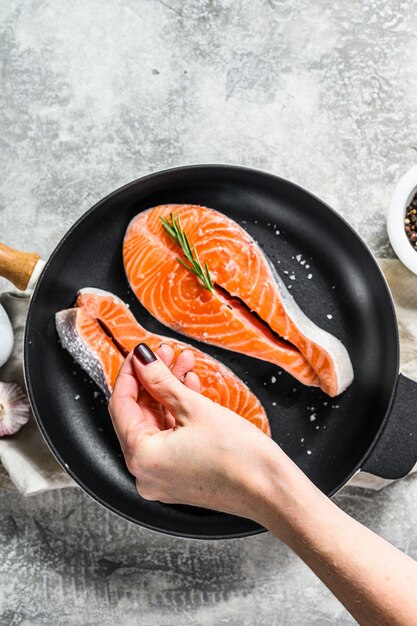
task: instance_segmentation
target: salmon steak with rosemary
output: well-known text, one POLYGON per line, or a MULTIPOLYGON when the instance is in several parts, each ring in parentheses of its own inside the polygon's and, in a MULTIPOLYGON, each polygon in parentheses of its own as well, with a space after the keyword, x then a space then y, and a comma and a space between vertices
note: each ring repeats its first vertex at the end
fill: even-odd
POLYGON ((131 287, 139 301, 155 318, 168 327, 194 339, 269 362, 281 367, 305 385, 318 386, 331 397, 336 396, 345 390, 353 381, 353 371, 348 352, 340 340, 315 324, 305 315, 287 289, 275 268, 251 236, 236 221, 213 209, 196 205, 173 204, 156 206, 138 214, 129 224, 123 241, 123 255, 125 271, 131 287))
POLYGON ((258 427, 267 435, 271 434, 268 418, 259 400, 241 380, 227 367, 212 357, 184 342, 150 332, 140 325, 125 303, 112 293, 92 288, 84 288, 79 291, 75 307, 56 313, 56 326, 62 345, 97 384, 108 398, 111 395, 117 375, 126 356, 138 343, 144 342, 154 351, 163 343, 167 344, 174 350, 174 359, 186 348, 193 352, 195 360, 194 371, 200 380, 202 394, 223 406, 232 410, 258 427))

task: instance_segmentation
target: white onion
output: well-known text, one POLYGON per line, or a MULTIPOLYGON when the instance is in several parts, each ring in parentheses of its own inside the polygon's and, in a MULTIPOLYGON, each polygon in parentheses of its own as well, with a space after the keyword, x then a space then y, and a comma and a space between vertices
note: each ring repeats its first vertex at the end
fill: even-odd
POLYGON ((14 342, 14 338, 12 326, 9 319, 7 314, 3 307, 0 304, 0 367, 7 361, 12 351, 14 342))

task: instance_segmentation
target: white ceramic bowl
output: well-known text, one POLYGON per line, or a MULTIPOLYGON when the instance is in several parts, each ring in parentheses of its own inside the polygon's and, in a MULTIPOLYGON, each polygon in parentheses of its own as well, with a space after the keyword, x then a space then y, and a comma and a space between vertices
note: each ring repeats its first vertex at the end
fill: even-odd
POLYGON ((404 228, 404 221, 407 206, 417 191, 417 165, 408 170, 399 180, 392 195, 390 203, 387 212, 387 229, 389 238, 392 246, 398 257, 408 269, 417 274, 417 252, 410 244, 404 228))

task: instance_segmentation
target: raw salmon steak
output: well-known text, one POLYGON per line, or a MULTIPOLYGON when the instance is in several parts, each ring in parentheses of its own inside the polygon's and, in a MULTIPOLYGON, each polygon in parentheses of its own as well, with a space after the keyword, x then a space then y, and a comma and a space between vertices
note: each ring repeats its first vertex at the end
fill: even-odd
POLYGON ((87 314, 79 307, 60 311, 55 315, 56 327, 62 346, 69 351, 72 356, 97 384, 108 398, 111 392, 118 373, 124 361, 123 356, 100 325, 97 320, 87 314))
POLYGON ((258 399, 242 381, 227 367, 215 359, 188 344, 163 336, 151 333, 139 324, 124 302, 109 292, 91 288, 86 288, 79 291, 75 308, 56 313, 56 325, 62 344, 103 390, 107 397, 111 394, 117 375, 126 355, 140 342, 146 342, 154 352, 162 343, 170 345, 174 351, 175 359, 185 347, 194 353, 195 361, 194 371, 199 377, 201 385, 201 393, 212 400, 234 411, 258 427, 270 437, 270 428, 268 419, 264 410, 258 399))
POLYGON ((274 267, 251 236, 233 220, 215 210, 195 205, 158 205, 140 213, 130 222, 125 235, 123 247, 124 266, 129 283, 142 305, 163 324, 195 339, 254 357, 280 366, 306 385, 319 386, 330 396, 336 396, 346 389, 353 380, 353 370, 347 350, 339 340, 313 323, 301 310, 285 286, 274 267), (170 214, 179 219, 191 244, 196 250, 203 266, 207 263, 214 286, 214 293, 207 290, 195 275, 178 262, 178 258, 185 259, 180 247, 164 230, 161 217, 170 222, 170 214))

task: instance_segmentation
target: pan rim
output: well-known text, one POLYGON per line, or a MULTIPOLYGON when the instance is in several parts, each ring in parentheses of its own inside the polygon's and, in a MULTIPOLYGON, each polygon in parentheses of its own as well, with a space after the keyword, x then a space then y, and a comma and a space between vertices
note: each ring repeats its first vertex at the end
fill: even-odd
POLYGON ((125 184, 108 194, 97 202, 74 222, 55 247, 46 262, 33 291, 28 311, 24 336, 24 376, 32 411, 43 438, 54 456, 61 466, 86 493, 103 507, 120 516, 130 522, 156 532, 178 537, 200 540, 226 540, 256 535, 267 531, 264 527, 260 527, 238 533, 209 535, 185 533, 162 529, 138 520, 119 510, 94 493, 66 464, 50 438, 44 426, 34 399, 34 391, 32 387, 28 369, 29 353, 29 329, 37 294, 41 284, 54 258, 66 241, 84 220, 97 211, 106 203, 124 191, 139 183, 144 183, 153 179, 175 173, 181 173, 199 170, 209 170, 234 171, 274 179, 308 196, 314 201, 319 203, 336 218, 342 221, 344 225, 359 242, 364 250, 371 259, 383 282, 390 306, 390 313, 393 318, 393 329, 396 351, 396 361, 395 365, 396 379, 393 383, 387 403, 387 407, 384 415, 371 443, 360 459, 345 478, 336 485, 327 495, 331 498, 338 493, 361 468, 366 460, 370 457, 388 422, 397 387, 399 374, 399 332, 395 308, 391 292, 386 279, 373 253, 363 239, 342 215, 337 212, 323 200, 300 185, 269 171, 232 164, 190 164, 165 169, 147 174, 125 184))

